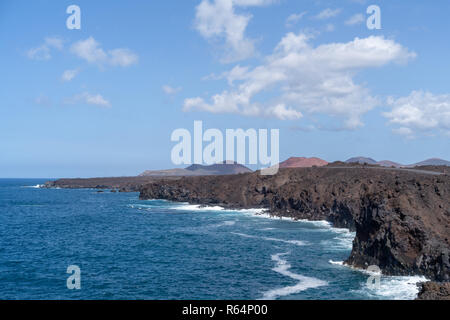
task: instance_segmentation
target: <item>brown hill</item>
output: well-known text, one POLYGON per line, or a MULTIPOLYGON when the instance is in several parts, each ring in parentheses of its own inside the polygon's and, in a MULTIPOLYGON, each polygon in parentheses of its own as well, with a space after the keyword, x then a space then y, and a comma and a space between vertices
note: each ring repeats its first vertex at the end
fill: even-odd
POLYGON ((318 167, 324 166, 328 164, 328 162, 322 159, 314 157, 310 158, 302 157, 290 157, 290 158, 280 163, 279 166, 281 168, 301 168, 317 166, 318 167))

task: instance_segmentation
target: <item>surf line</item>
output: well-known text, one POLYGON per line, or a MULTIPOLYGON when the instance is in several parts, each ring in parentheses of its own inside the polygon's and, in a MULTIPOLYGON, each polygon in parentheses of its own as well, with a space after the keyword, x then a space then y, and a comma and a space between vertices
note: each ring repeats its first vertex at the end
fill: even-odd
POLYGON ((214 317, 217 307, 209 307, 199 306, 201 307, 193 306, 192 304, 188 304, 190 305, 188 306, 183 307, 182 315, 207 315, 211 318, 214 317))
POLYGON ((272 255, 271 258, 276 264, 276 266, 272 270, 299 282, 296 285, 283 287, 269 290, 263 294, 263 300, 274 300, 279 297, 298 293, 304 291, 308 289, 315 288, 328 285, 328 282, 318 279, 310 277, 303 276, 290 271, 291 265, 284 259, 282 257, 289 254, 289 252, 284 253, 280 253, 272 255))

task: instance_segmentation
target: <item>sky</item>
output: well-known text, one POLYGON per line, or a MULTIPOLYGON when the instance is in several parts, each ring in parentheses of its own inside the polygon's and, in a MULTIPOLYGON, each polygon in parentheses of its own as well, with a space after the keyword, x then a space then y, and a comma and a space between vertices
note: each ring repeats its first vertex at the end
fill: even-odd
POLYGON ((171 151, 175 144, 169 139, 176 128, 193 129, 194 120, 202 120, 204 128, 231 129, 280 129, 280 160, 293 156, 319 157, 328 161, 345 160, 354 156, 364 156, 408 164, 434 157, 450 160, 450 40, 448 42, 450 1, 436 0, 429 6, 425 1, 305 0, 226 0, 106 1, 0 0, 0 177, 83 177, 136 175, 145 170, 172 168, 171 151), (68 29, 66 23, 70 15, 65 10, 71 5, 77 5, 81 10, 80 29, 68 29), (367 8, 372 4, 380 7, 381 29, 369 29, 367 8))

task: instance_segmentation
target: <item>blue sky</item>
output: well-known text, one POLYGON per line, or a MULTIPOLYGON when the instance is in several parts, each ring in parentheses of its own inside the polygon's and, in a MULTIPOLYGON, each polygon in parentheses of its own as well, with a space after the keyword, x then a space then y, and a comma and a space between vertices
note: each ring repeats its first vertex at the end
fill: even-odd
POLYGON ((193 120, 202 120, 204 128, 280 128, 280 159, 292 156, 316 156, 328 161, 341 160, 360 155, 411 164, 434 156, 450 160, 450 106, 449 69, 450 43, 448 39, 450 5, 449 1, 434 1, 432 6, 423 1, 306 0, 302 1, 285 0, 99 1, 44 1, 2 0, 0 4, 1 77, 0 82, 0 177, 78 177, 134 175, 148 169, 172 168, 170 153, 174 143, 170 141, 171 132, 178 128, 193 129, 193 120), (73 3, 81 7, 81 30, 66 29, 66 8, 73 3), (366 9, 373 3, 381 8, 381 30, 368 30, 366 9))

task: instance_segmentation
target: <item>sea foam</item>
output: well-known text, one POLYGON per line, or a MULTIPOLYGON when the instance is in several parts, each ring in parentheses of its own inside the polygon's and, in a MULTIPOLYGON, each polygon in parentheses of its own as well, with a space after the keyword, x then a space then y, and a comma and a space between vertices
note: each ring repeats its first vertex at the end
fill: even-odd
POLYGON ((45 185, 39 184, 31 186, 22 186, 25 188, 34 188, 39 189, 37 188, 41 188, 45 185))
POLYGON ((284 259, 282 257, 290 253, 278 253, 271 256, 271 259, 277 264, 272 270, 278 273, 290 278, 298 281, 298 283, 292 286, 288 286, 269 290, 263 293, 263 300, 273 300, 279 297, 286 296, 304 291, 308 289, 328 285, 328 282, 316 278, 308 277, 304 276, 290 271, 291 265, 284 259))
POLYGON ((279 242, 291 244, 298 246, 303 246, 307 245, 307 243, 303 241, 297 240, 288 240, 270 237, 260 236, 256 236, 242 233, 232 232, 230 233, 232 234, 247 238, 251 238, 260 239, 268 241, 279 242))
POLYGON ((362 283, 360 289, 354 291, 371 299, 407 300, 412 300, 416 298, 419 291, 417 284, 421 282, 429 281, 425 276, 388 276, 378 272, 375 272, 346 265, 343 261, 337 261, 329 260, 330 264, 342 266, 346 268, 350 268, 368 275, 369 276, 379 276, 379 285, 373 284, 367 281, 362 283))

